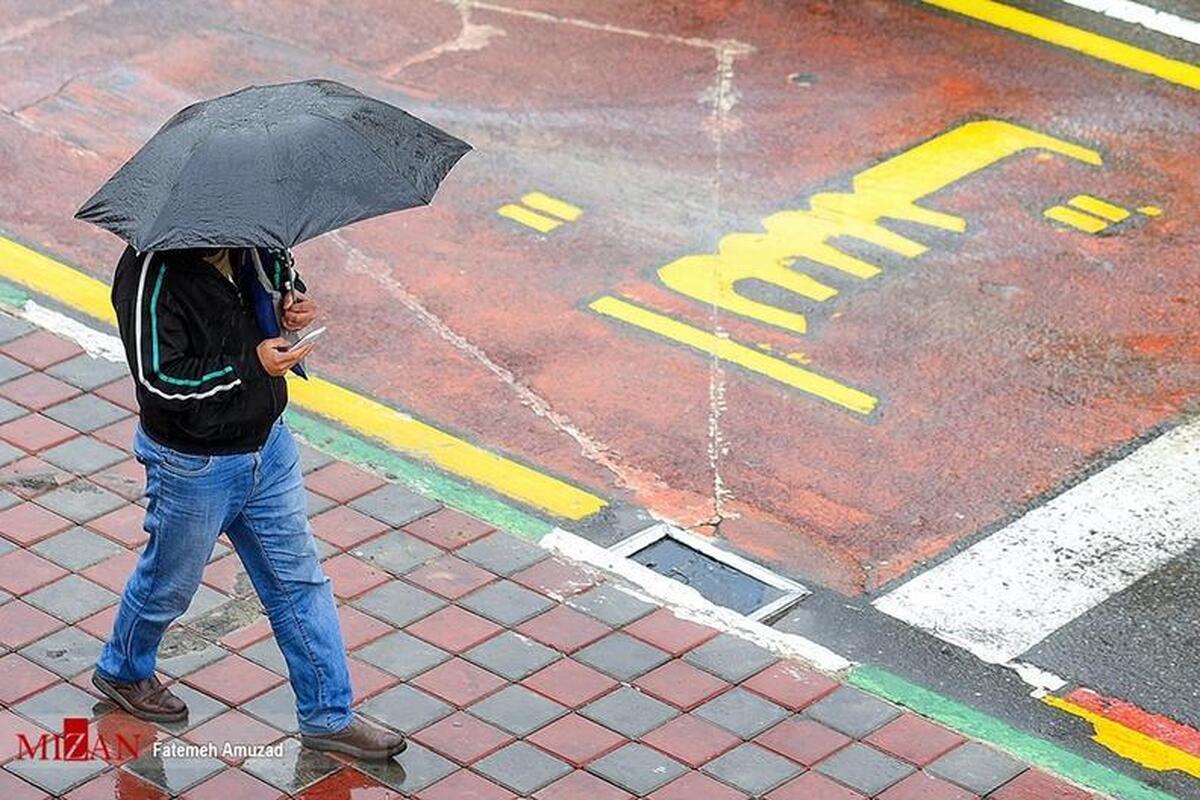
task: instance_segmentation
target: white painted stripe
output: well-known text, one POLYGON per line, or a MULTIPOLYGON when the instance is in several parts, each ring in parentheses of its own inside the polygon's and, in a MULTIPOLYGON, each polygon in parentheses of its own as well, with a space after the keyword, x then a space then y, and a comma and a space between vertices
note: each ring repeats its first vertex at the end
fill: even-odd
POLYGON ((14 311, 16 315, 52 332, 75 342, 94 358, 100 358, 119 363, 126 362, 123 345, 118 337, 94 329, 64 314, 41 305, 31 299, 14 311))
POLYGON ((1061 0, 1067 4, 1099 13, 1124 22, 1133 24, 1195 44, 1200 44, 1200 22, 1189 19, 1130 0, 1061 0))
POLYGON ((1200 542, 1200 419, 1170 431, 979 542, 874 601, 877 609, 970 651, 987 662, 1003 664, 1014 660, 1059 628, 1200 542))
POLYGON ((779 631, 728 608, 714 604, 691 587, 655 572, 629 558, 614 553, 565 530, 556 528, 540 540, 540 544, 566 557, 618 575, 637 587, 638 591, 625 590, 652 603, 670 608, 677 616, 753 642, 782 657, 799 658, 826 672, 839 672, 853 666, 852 662, 831 650, 804 637, 779 631))

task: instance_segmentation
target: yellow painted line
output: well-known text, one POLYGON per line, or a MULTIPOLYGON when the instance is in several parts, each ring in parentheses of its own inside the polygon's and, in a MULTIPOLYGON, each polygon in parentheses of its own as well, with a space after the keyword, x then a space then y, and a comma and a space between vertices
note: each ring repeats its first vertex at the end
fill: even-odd
MULTIPOLYGON (((297 406, 348 427, 361 435, 379 441, 497 493, 562 518, 579 520, 607 506, 604 499, 522 464, 472 444, 402 412, 315 376, 310 381, 290 380, 289 397, 297 406)), ((13 241, 0 236, 0 276, 53 299, 103 323, 117 325, 110 298, 110 287, 105 283, 13 241)))
POLYGON ((1148 205, 1137 208, 1138 212, 1144 215, 1154 217, 1160 216, 1162 213, 1162 209, 1152 205, 1148 205))
POLYGON ((1177 770, 1200 779, 1200 758, 1098 714, 1063 698, 1047 695, 1042 699, 1046 704, 1091 723, 1094 729, 1093 740, 1115 753, 1152 770, 1159 771, 1177 770))
POLYGON ((560 220, 554 219, 535 212, 522 206, 513 204, 506 204, 498 209, 497 214, 544 233, 548 233, 562 224, 560 220))
POLYGON ((877 398, 818 373, 803 368, 750 347, 612 296, 604 296, 591 303, 589 307, 596 312, 625 322, 747 369, 860 414, 870 414, 878 404, 877 398))
POLYGON ((1081 53, 1120 66, 1159 78, 1184 87, 1200 90, 1200 67, 1155 53, 1117 40, 991 0, 922 0, 922 2, 1081 53))
POLYGON ((1063 206, 1055 206, 1044 211, 1043 215, 1047 218, 1085 232, 1094 234, 1106 229, 1109 224, 1105 221, 1073 209, 1063 206))
POLYGON ((1089 195, 1077 195, 1069 200, 1068 204, 1089 213, 1103 218, 1113 222, 1120 222, 1130 217, 1130 211, 1089 195))
POLYGON ((582 213, 582 209, 569 203, 540 192, 533 192, 523 196, 521 200, 524 204, 537 210, 542 211, 567 221, 575 221, 582 213))

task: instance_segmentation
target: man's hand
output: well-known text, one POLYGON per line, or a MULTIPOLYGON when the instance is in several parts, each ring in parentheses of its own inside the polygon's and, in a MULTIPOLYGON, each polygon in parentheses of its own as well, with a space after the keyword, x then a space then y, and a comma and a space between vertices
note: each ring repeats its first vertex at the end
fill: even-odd
POLYGON ((289 341, 281 337, 262 340, 257 347, 257 354, 264 369, 269 375, 277 377, 285 375, 292 367, 310 353, 315 346, 315 342, 311 341, 299 348, 290 350, 282 350, 278 348, 287 348, 292 345, 289 341))
POLYGON ((313 322, 317 316, 317 304, 303 293, 294 290, 290 290, 283 295, 281 303, 283 311, 282 324, 288 331, 298 331, 313 322))

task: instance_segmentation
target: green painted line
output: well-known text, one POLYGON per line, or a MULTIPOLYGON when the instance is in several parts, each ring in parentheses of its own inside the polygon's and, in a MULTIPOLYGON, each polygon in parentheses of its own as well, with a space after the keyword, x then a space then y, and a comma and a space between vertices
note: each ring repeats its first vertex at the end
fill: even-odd
POLYGON ((0 279, 0 305, 12 308, 21 308, 30 297, 28 293, 14 284, 0 279))
POLYGON ((1163 792, 1118 771, 1091 761, 1046 740, 1020 730, 1007 723, 912 683, 877 666, 861 665, 854 668, 848 676, 848 682, 859 688, 914 711, 963 734, 992 744, 1029 763, 1094 790, 1106 793, 1122 800, 1179 800, 1174 796, 1163 792))
POLYGON ((480 489, 429 466, 407 458, 383 446, 373 443, 309 415, 289 408, 285 413, 287 422, 291 429, 312 446, 344 461, 367 467, 388 477, 399 481, 418 492, 485 521, 500 529, 535 542, 554 528, 552 524, 511 505, 480 489))

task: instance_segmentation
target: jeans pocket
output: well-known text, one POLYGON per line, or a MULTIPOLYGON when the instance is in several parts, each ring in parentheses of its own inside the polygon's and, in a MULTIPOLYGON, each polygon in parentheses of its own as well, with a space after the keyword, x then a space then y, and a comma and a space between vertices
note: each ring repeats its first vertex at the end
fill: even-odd
POLYGON ((164 470, 175 475, 185 477, 194 477, 205 473, 213 463, 214 456, 184 453, 169 448, 161 447, 158 454, 159 463, 164 470))

